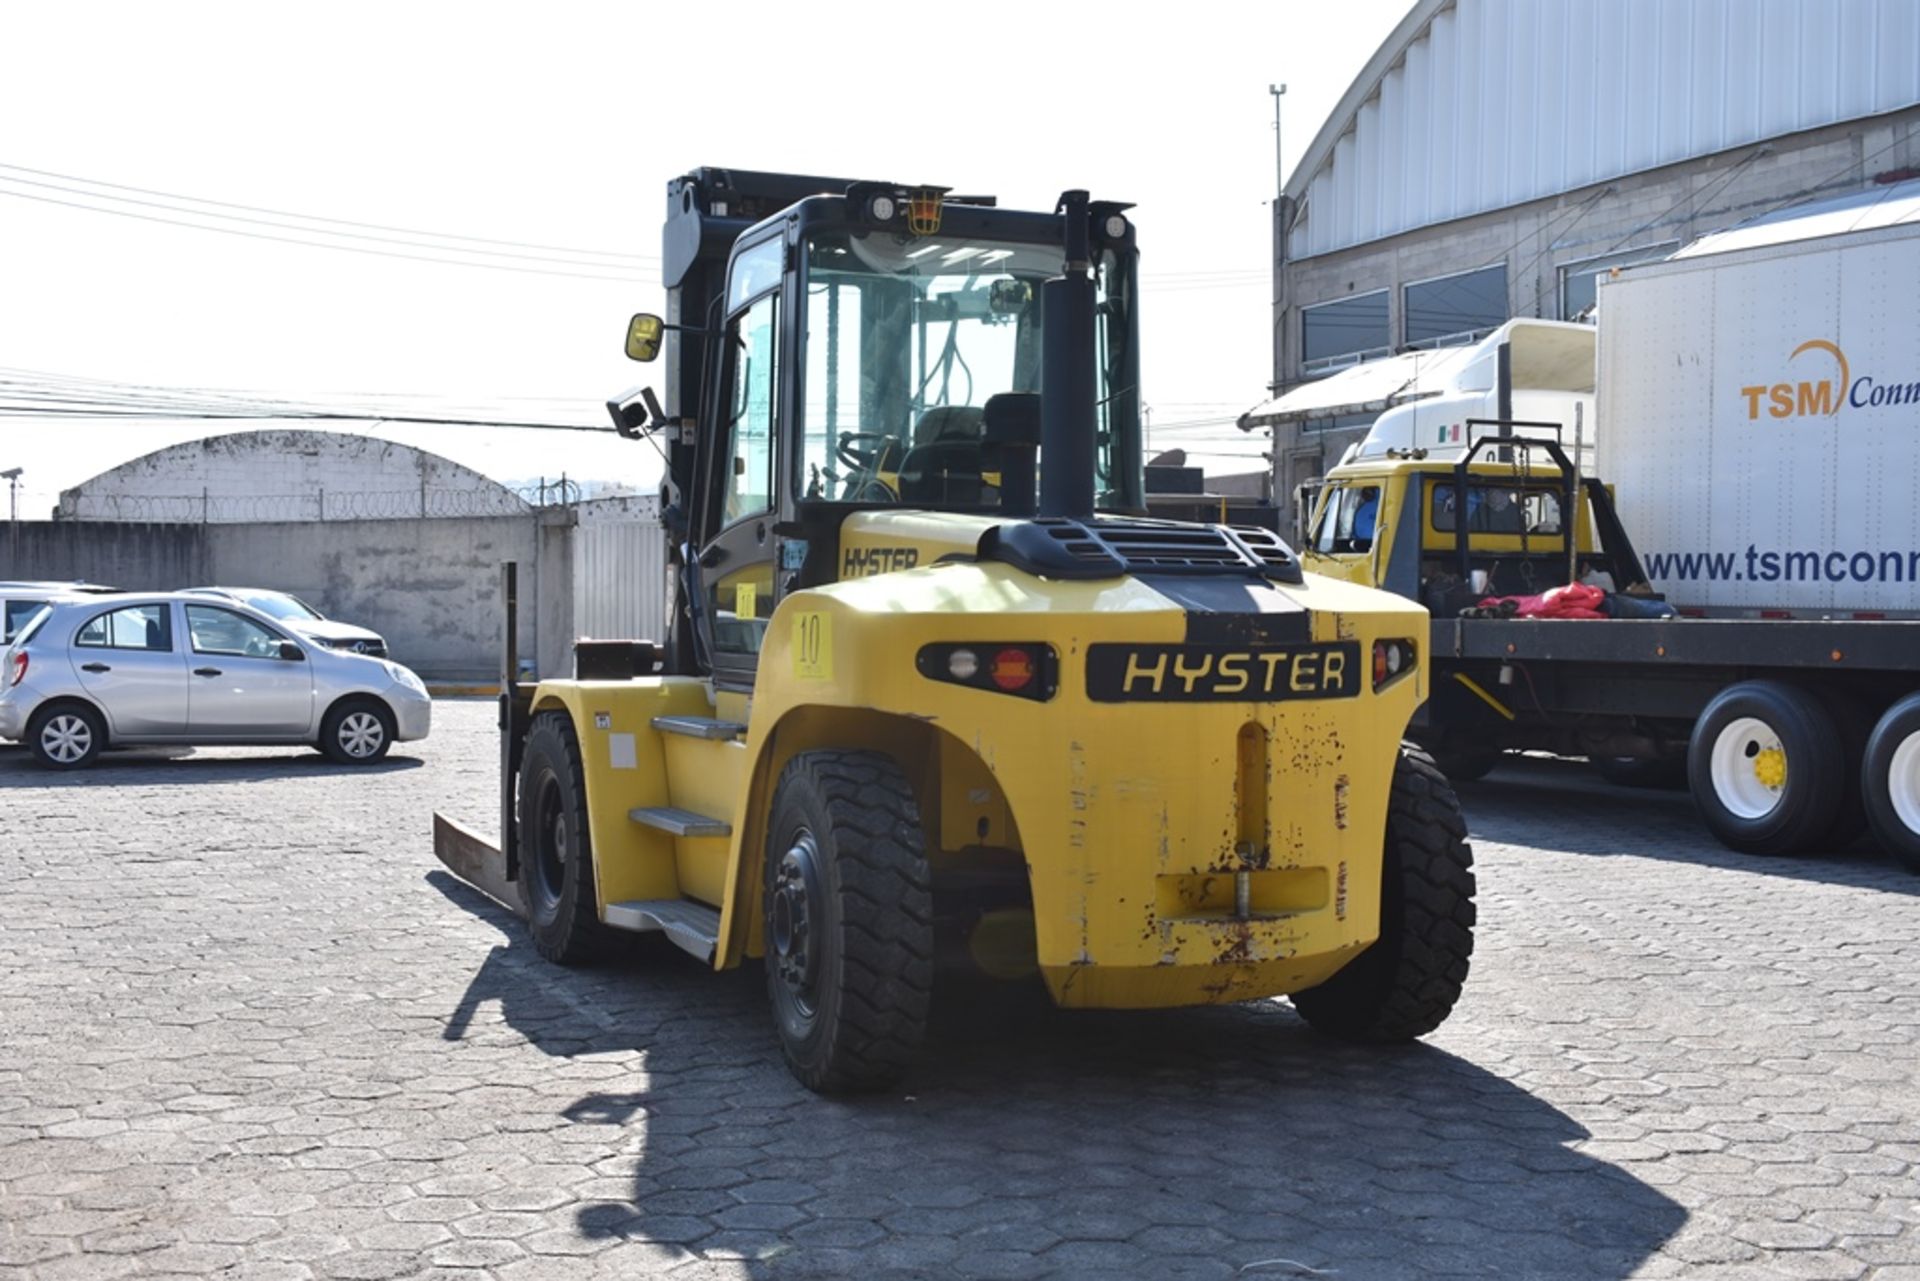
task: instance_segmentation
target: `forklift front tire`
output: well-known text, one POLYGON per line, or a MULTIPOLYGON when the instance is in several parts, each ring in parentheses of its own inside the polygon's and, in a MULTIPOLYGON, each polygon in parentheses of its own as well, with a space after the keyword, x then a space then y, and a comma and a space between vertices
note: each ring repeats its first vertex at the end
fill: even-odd
POLYGON ((1297 1012, 1316 1030, 1351 1041, 1380 1044, 1409 1041, 1437 1029, 1451 1013, 1468 975, 1476 916, 1471 850, 1457 797, 1445 777, 1423 749, 1403 746, 1393 778, 1385 836, 1378 940, 1326 982, 1290 996, 1297 1012))
POLYGON ((873 1090, 890 1084, 907 1068, 924 1037, 932 986, 933 925, 931 884, 920 817, 908 779, 889 757, 872 751, 813 751, 796 756, 782 773, 774 798, 765 854, 764 893, 765 966, 771 1004, 785 1059, 796 1078, 812 1090, 827 1093, 873 1090))
POLYGON ((548 711, 534 715, 524 747, 518 793, 519 894, 537 951, 550 961, 571 967, 603 958, 618 935, 599 921, 583 770, 577 737, 568 712, 548 711))

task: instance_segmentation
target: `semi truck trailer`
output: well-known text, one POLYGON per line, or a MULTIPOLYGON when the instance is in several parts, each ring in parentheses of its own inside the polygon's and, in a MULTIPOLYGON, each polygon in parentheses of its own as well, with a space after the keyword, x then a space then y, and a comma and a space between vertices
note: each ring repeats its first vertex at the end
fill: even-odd
POLYGON ((1685 780, 1709 829, 1728 846, 1755 853, 1809 852, 1848 843, 1868 824, 1885 849, 1920 871, 1920 516, 1913 503, 1920 428, 1920 182, 1791 212, 1702 240, 1666 261, 1620 271, 1600 282, 1597 329, 1540 320, 1513 320, 1482 342, 1433 396, 1389 409, 1326 480, 1303 555, 1306 568, 1414 596, 1429 607, 1432 693, 1410 730, 1457 780, 1486 774, 1505 751, 1535 749, 1589 756, 1606 775, 1626 784, 1685 780), (1548 594, 1575 584, 1596 617, 1519 617, 1558 612, 1548 594))

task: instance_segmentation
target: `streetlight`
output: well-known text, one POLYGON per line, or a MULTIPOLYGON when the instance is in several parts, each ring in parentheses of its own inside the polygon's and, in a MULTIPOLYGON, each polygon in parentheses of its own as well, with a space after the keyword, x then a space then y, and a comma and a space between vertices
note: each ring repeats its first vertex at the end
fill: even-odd
POLYGON ((1274 122, 1276 163, 1276 209, 1284 187, 1284 171, 1281 147, 1281 100, 1287 91, 1287 85, 1283 83, 1275 84, 1270 83, 1269 90, 1274 102, 1275 118, 1274 122))

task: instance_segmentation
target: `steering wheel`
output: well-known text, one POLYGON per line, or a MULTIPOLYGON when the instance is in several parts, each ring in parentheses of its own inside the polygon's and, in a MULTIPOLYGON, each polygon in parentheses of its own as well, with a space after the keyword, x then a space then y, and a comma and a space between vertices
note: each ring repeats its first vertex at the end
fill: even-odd
POLYGON ((886 432, 840 432, 837 451, 840 461, 855 469, 871 469, 884 451, 894 438, 886 432))

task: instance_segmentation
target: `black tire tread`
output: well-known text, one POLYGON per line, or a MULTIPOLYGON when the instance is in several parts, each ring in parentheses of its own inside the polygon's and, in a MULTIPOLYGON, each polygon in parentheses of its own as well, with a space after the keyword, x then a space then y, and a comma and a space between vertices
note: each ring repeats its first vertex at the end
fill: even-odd
POLYGON ((1393 776, 1385 838, 1380 938, 1328 981, 1290 997, 1299 1013, 1314 1028, 1345 1039, 1369 1043, 1406 1042, 1437 1029, 1453 1011, 1469 973, 1477 915, 1472 855, 1460 806, 1445 775, 1425 752, 1410 745, 1403 748, 1393 776))
MULTIPOLYGON (((608 958, 626 941, 623 935, 600 921, 593 877, 593 860, 583 764, 578 739, 569 713, 562 710, 535 713, 530 722, 522 770, 522 786, 528 776, 525 765, 539 735, 557 738, 556 749, 565 769, 555 771, 572 814, 569 829, 576 833, 578 857, 570 863, 569 872, 575 876, 585 873, 584 893, 576 888, 569 911, 563 891, 560 913, 550 928, 543 929, 535 922, 531 872, 524 846, 519 866, 518 887, 536 949, 545 960, 567 967, 585 966, 608 958)), ((518 798, 523 822, 528 810, 524 790, 518 798)))
POLYGON ((1887 709, 1873 729, 1863 754, 1862 783, 1864 810, 1878 844, 1909 871, 1920 874, 1920 835, 1907 827, 1893 807, 1887 783, 1888 772, 1894 752, 1909 734, 1920 730, 1920 694, 1914 694, 1897 701, 1887 709))
POLYGON ((832 852, 823 859, 823 892, 835 898, 841 925, 842 985, 838 994, 838 1016, 825 1030, 825 1041, 814 1062, 798 1061, 789 1050, 786 1059, 797 1077, 812 1090, 831 1093, 879 1089, 899 1078, 915 1057, 924 1038, 933 983, 932 891, 919 812, 909 781, 891 758, 876 752, 823 750, 804 753, 788 764, 775 795, 791 786, 812 786, 829 816, 832 832, 816 834, 832 852))

